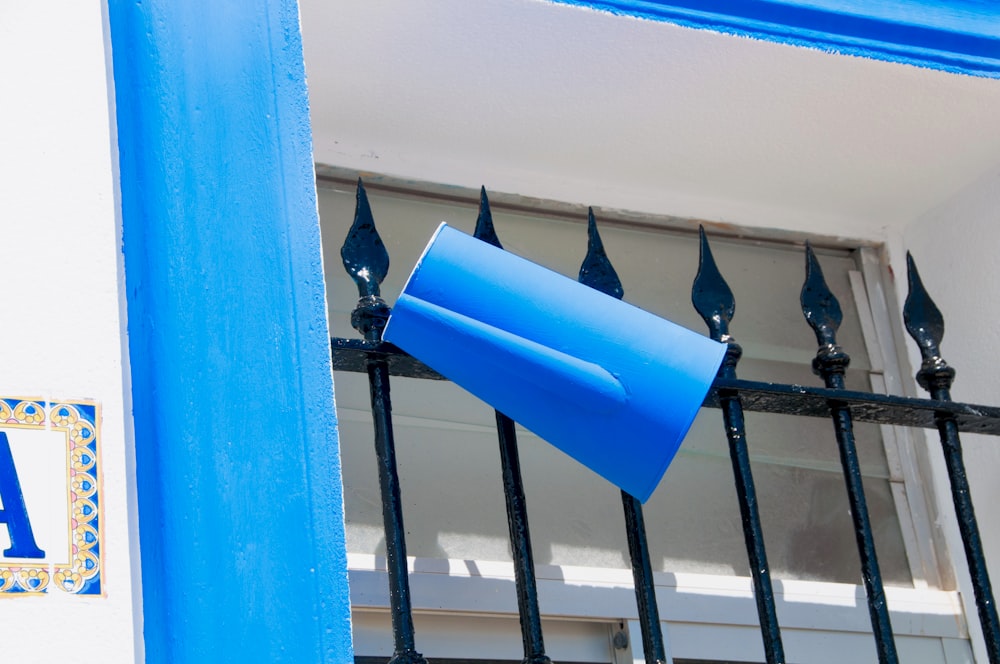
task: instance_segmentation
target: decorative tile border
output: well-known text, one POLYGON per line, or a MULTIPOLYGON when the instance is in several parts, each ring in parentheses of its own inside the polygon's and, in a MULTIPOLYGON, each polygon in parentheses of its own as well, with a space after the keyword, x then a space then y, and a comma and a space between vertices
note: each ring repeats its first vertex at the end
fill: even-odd
POLYGON ((0 402, 0 430, 13 429, 58 432, 65 434, 66 447, 64 472, 68 496, 68 564, 11 562, 0 559, 0 596, 24 594, 35 595, 47 593, 52 586, 66 593, 81 595, 102 595, 102 491, 100 465, 99 424, 99 405, 84 401, 64 402, 49 402, 38 399, 11 397, 1 397, 0 402))

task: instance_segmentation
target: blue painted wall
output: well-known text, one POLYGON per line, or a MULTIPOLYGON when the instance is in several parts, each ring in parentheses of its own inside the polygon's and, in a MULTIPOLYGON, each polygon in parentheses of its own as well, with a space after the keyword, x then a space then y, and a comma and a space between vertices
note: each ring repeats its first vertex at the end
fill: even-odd
POLYGON ((167 0, 147 2, 109 0, 118 134, 137 464, 146 661, 179 664, 190 662, 348 662, 352 660, 340 473, 308 113, 297 7, 295 0, 167 0))
POLYGON ((760 0, 551 0, 560 3, 587 6, 604 11, 754 38, 971 75, 1000 78, 1000 2, 989 0, 796 0, 781 2, 760 0))

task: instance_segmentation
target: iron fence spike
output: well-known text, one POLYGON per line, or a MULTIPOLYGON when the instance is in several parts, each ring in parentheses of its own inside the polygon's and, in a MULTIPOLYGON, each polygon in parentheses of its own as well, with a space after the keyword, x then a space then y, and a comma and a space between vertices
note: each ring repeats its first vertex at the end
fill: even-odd
POLYGON ((806 275, 800 296, 801 307, 806 320, 815 333, 818 343, 822 346, 836 344, 836 333, 843 319, 842 311, 838 300, 830 290, 811 244, 806 241, 806 275))
POLYGON ((502 249, 503 247, 495 231, 490 205, 485 186, 481 187, 479 208, 477 220, 474 232, 475 237, 492 245, 502 249))
POLYGON ((940 359, 940 346, 945 330, 943 316, 924 286, 911 254, 907 252, 907 267, 908 293, 903 310, 905 327, 910 335, 917 343, 924 360, 940 359))
POLYGON ((730 341, 729 325, 735 312, 735 300, 732 290, 719 271, 706 236, 703 226, 699 226, 700 251, 699 258, 699 268, 692 285, 692 303, 709 328, 711 338, 720 341, 730 341))
POLYGON ((387 275, 389 267, 389 255, 376 227, 366 192, 360 177, 357 184, 355 216, 341 250, 341 256, 345 268, 357 285, 360 297, 378 297, 380 293, 380 285, 387 275))
POLYGON ((588 211, 588 251, 581 265, 578 277, 579 282, 617 299, 622 299, 624 292, 620 279, 605 251, 597 226, 592 206, 588 211))

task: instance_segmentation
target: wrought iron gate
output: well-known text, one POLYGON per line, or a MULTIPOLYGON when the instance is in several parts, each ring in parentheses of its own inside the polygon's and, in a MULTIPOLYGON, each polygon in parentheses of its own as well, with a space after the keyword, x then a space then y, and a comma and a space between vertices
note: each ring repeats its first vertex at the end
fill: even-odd
MULTIPOLYGON (((842 317, 840 305, 827 286, 818 260, 808 242, 805 249, 805 279, 801 294, 801 309, 816 336, 818 350, 812 366, 825 388, 739 380, 736 369, 743 350, 728 330, 736 306, 733 295, 716 264, 704 230, 700 235, 700 263, 691 294, 694 307, 707 324, 711 338, 729 345, 726 357, 704 405, 721 410, 730 454, 766 661, 775 664, 785 660, 748 450, 744 410, 831 419, 843 470, 874 638, 880 663, 897 663, 898 659, 866 502, 853 430, 854 421, 938 429, 990 664, 1000 664, 1000 627, 962 457, 960 431, 1000 436, 1000 408, 952 402, 949 390, 956 373, 941 356, 939 348, 944 330, 943 316, 925 290, 912 257, 907 256, 909 293, 904 306, 904 326, 918 345, 923 361, 916 378, 931 398, 919 399, 846 390, 843 376, 851 358, 836 340, 842 317)), ((334 370, 368 373, 384 525, 394 647, 391 664, 420 664, 426 661, 416 648, 410 599, 400 486, 396 466, 390 395, 391 375, 442 381, 444 377, 380 338, 391 310, 380 295, 380 285, 388 272, 389 256, 376 228, 364 187, 358 180, 356 216, 341 251, 344 266, 357 285, 360 298, 350 320, 364 339, 331 339, 334 370)), ((543 664, 550 661, 545 653, 528 522, 514 422, 498 411, 496 421, 525 664, 543 664)), ((622 502, 646 662, 663 662, 666 658, 640 501, 622 491, 622 502)), ((618 299, 623 295, 622 285, 606 254, 592 212, 588 219, 589 247, 580 269, 579 281, 618 299)), ((475 237, 501 248, 494 228, 487 195, 482 190, 475 237)))

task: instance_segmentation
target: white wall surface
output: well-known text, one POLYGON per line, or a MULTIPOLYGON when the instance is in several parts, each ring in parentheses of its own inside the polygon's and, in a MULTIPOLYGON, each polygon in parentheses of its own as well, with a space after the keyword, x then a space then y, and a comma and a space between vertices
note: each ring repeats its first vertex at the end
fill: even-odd
POLYGON ((301 11, 317 161, 377 173, 590 205, 736 224, 879 240, 948 197, 1000 161, 1000 82, 743 38, 535 0, 372 0, 350 3, 301 0, 301 11))
POLYGON ((0 597, 0 657, 6 662, 49 664, 62 661, 127 662, 136 660, 136 632, 133 621, 138 585, 136 557, 130 546, 130 460, 125 383, 122 306, 120 302, 121 266, 106 64, 106 35, 102 2, 62 0, 43 3, 0 2, 0 74, 3 90, 0 106, 0 282, 3 286, 4 311, 0 321, 0 396, 29 396, 50 399, 86 399, 99 402, 103 481, 103 596, 75 596, 53 588, 46 596, 0 597))
MULTIPOLYGON (((1000 168, 996 168, 952 198, 924 215, 906 229, 903 240, 916 261, 923 283, 943 314, 946 330, 941 350, 943 357, 957 372, 951 396, 956 400, 995 406, 1000 404, 1000 360, 997 355, 1000 333, 996 320, 997 304, 1000 300, 1000 272, 997 261, 1000 232, 1000 168)), ((994 590, 1000 587, 1000 522, 995 515, 996 505, 1000 504, 1000 484, 996 481, 1000 462, 1000 441, 997 437, 962 435, 966 467, 994 590)), ((957 562, 959 580, 966 583, 967 611, 974 611, 961 547, 936 432, 927 432, 931 458, 937 460, 937 492, 946 527, 951 534, 952 556, 957 562)), ((905 265, 899 260, 900 299, 905 298, 905 265)), ((911 347, 911 364, 919 367, 919 354, 911 347)))

